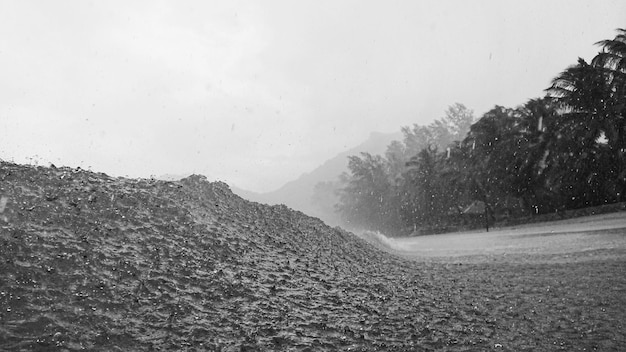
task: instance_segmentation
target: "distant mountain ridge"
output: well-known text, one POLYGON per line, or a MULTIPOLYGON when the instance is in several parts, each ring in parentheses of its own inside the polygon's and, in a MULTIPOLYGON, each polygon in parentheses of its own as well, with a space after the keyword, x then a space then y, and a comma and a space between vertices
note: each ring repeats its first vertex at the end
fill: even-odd
POLYGON ((363 152, 374 154, 384 154, 389 144, 393 141, 402 139, 402 132, 388 133, 372 132, 367 140, 357 146, 338 154, 310 172, 303 174, 295 180, 288 182, 280 188, 274 191, 263 193, 257 193, 230 186, 233 192, 246 199, 262 203, 271 204, 283 204, 312 216, 318 217, 332 225, 336 225, 338 220, 337 218, 327 212, 322 212, 313 204, 312 199, 315 185, 321 182, 336 181, 339 176, 344 172, 348 170, 348 157, 352 155, 358 155, 363 152))

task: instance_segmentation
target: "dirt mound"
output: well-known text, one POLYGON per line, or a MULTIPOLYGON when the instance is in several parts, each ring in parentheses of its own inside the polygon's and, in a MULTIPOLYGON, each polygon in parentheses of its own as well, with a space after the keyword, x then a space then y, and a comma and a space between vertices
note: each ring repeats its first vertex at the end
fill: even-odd
POLYGON ((624 293, 624 262, 602 263, 572 268, 553 266, 542 269, 533 266, 499 267, 422 263, 403 260, 380 251, 350 233, 325 226, 321 221, 281 206, 270 206, 249 202, 233 194, 225 183, 211 183, 201 176, 192 176, 176 182, 118 178, 77 169, 22 166, 3 162, 0 168, 0 350, 95 350, 100 351, 203 350, 427 350, 544 349, 556 346, 609 349, 623 344, 624 296, 583 296, 592 310, 579 312, 588 320, 572 323, 571 308, 580 310, 580 301, 564 301, 552 291, 545 295, 545 284, 574 272, 578 285, 582 282, 595 289, 600 284, 594 280, 610 281, 610 287, 624 293), (527 285, 532 286, 533 298, 545 299, 528 303, 522 298, 527 285), (578 279, 589 269, 590 280, 578 279), (605 312, 594 310, 601 304, 605 312))

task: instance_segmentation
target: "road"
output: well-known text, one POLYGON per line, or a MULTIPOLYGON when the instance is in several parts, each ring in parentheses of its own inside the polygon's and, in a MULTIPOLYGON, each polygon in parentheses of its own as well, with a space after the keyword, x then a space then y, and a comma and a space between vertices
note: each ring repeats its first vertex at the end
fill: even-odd
POLYGON ((496 228, 488 232, 478 230, 469 232, 443 234, 403 238, 388 238, 378 234, 366 234, 370 241, 378 242, 379 246, 391 252, 413 259, 469 262, 498 260, 517 261, 572 261, 602 259, 613 257, 626 258, 626 211, 551 222, 529 224, 504 228, 496 228))

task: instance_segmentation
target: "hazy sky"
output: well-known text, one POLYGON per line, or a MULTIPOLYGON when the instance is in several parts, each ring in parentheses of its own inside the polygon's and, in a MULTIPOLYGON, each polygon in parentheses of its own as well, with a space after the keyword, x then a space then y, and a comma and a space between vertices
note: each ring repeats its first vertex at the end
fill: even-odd
POLYGON ((412 123, 427 124, 441 116, 446 107, 458 101, 475 110, 477 117, 496 104, 513 107, 541 95, 554 76, 581 57, 590 60, 599 49, 593 43, 616 36, 615 28, 626 28, 626 1, 466 1, 299 1, 295 0, 275 1, 5 1, 0 2, 0 160, 89 168, 116 176, 146 177, 164 174, 199 173, 255 191, 270 191, 310 170, 336 154, 365 140, 371 131, 392 132, 412 123))

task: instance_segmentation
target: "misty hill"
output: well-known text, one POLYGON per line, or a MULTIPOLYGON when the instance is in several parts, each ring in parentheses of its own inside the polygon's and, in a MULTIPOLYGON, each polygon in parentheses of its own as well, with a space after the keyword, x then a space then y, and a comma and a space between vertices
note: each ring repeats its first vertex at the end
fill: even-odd
POLYGON ((312 200, 315 186, 321 182, 336 181, 340 174, 348 170, 348 156, 354 155, 358 155, 362 152, 366 152, 372 154, 384 154, 388 145, 393 141, 402 139, 402 133, 383 133, 373 132, 366 141, 355 147, 345 151, 328 160, 321 165, 310 172, 302 175, 295 180, 289 182, 280 188, 274 191, 265 193, 257 193, 233 187, 233 191, 237 194, 246 199, 262 203, 271 204, 284 204, 292 208, 303 212, 312 216, 318 217, 332 225, 338 225, 338 220, 335 214, 330 213, 321 209, 314 204, 312 200))

